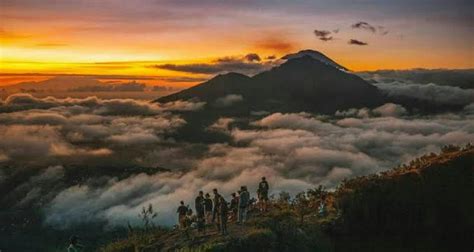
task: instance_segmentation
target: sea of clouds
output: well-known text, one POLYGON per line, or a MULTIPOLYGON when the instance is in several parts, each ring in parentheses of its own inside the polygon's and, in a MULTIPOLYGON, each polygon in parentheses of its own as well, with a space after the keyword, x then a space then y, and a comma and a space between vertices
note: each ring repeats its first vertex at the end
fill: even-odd
MULTIPOLYGON (((44 212, 46 225, 63 228, 85 223, 104 222, 109 226, 138 223, 137 214, 144 205, 152 204, 158 211, 157 222, 163 225, 172 225, 176 223, 175 211, 180 199, 190 204, 199 190, 208 192, 217 187, 226 198, 242 185, 247 185, 253 195, 260 177, 267 176, 273 194, 283 191, 294 193, 319 185, 334 189, 343 179, 385 170, 429 152, 438 152, 441 146, 448 144, 462 145, 474 141, 474 104, 466 105, 462 111, 430 115, 410 114, 402 106, 389 103, 374 109, 352 109, 338 112, 333 115, 318 115, 306 113, 278 113, 253 115, 243 121, 249 124, 241 128, 242 118, 223 117, 208 125, 206 131, 227 135, 230 141, 207 144, 174 139, 172 134, 188 123, 184 114, 189 116, 202 110, 205 103, 184 101, 162 104, 130 99, 101 99, 94 97, 80 99, 36 98, 28 94, 15 94, 0 102, 0 183, 6 183, 14 174, 11 169, 35 169, 10 191, 2 193, 6 199, 17 199, 14 208, 36 203, 44 212), (103 167, 121 165, 152 167, 160 166, 171 170, 154 174, 136 173, 125 178, 112 175, 95 176, 79 183, 65 183, 65 178, 69 164, 79 162, 83 165, 103 167)), ((405 92, 413 96, 437 98, 424 92, 432 92, 429 86, 408 91, 398 86, 391 92, 405 92)), ((470 99, 473 90, 467 89, 460 99, 470 99)), ((218 103, 228 99, 224 96, 218 103)), ((225 106, 232 106, 234 100, 225 106)))

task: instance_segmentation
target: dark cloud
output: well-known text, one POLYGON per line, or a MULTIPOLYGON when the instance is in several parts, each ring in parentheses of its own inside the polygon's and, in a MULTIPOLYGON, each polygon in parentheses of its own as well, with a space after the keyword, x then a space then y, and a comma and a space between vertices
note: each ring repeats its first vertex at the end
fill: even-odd
POLYGON ((385 35, 389 33, 389 32, 385 27, 380 25, 376 26, 374 26, 366 22, 361 21, 356 23, 350 26, 354 29, 360 29, 368 31, 372 33, 377 33, 381 35, 385 35))
POLYGON ((276 59, 276 56, 274 55, 269 55, 271 56, 267 56, 266 59, 268 60, 272 60, 276 59))
POLYGON ((314 32, 315 35, 319 40, 327 42, 325 41, 329 41, 334 39, 332 38, 334 37, 330 36, 331 32, 326 30, 319 30, 315 29, 314 32))
POLYGON ((182 64, 183 65, 171 64, 154 65, 155 68, 170 70, 174 71, 194 73, 203 74, 213 74, 229 72, 238 72, 246 74, 254 74, 265 70, 273 66, 268 62, 261 62, 260 56, 256 54, 249 54, 243 57, 224 57, 216 59, 214 62, 210 63, 182 64))
POLYGON ((355 23, 350 26, 354 29, 361 29, 374 33, 377 31, 376 27, 373 26, 366 22, 361 21, 356 23, 355 23))
POLYGON ((348 42, 348 44, 352 45, 365 46, 369 44, 366 42, 361 41, 354 39, 350 39, 348 42))
POLYGON ((245 60, 249 61, 250 62, 260 62, 261 60, 260 56, 258 54, 254 53, 249 53, 251 54, 246 54, 248 55, 244 56, 245 60))

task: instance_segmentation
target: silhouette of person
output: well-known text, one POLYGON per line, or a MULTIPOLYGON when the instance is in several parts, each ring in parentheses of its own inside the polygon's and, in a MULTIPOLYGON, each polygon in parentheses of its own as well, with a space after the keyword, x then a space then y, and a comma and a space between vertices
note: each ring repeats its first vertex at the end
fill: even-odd
POLYGON ((182 230, 183 229, 186 227, 186 215, 188 211, 188 208, 185 206, 183 200, 182 202, 181 200, 180 205, 177 210, 178 216, 178 220, 179 226, 182 230))
POLYGON ((267 182, 265 177, 262 177, 261 181, 259 184, 257 192, 260 207, 260 211, 267 211, 268 200, 268 196, 269 186, 268 182, 267 182))

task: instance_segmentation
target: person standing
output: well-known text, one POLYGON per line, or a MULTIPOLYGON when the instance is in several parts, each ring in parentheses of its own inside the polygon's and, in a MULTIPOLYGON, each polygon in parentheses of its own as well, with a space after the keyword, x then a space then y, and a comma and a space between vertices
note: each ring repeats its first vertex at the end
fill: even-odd
POLYGON ((212 221, 213 203, 210 197, 210 194, 208 193, 205 194, 204 204, 205 216, 206 224, 211 224, 212 222, 212 221))
POLYGON ((213 202, 213 211, 212 222, 217 224, 216 225, 219 232, 220 230, 219 218, 217 218, 217 222, 216 223, 216 219, 218 212, 219 201, 221 197, 221 196, 216 188, 214 188, 213 191, 214 195, 213 202))
POLYGON ((203 231, 204 225, 205 210, 204 209, 204 195, 203 191, 200 191, 198 196, 195 199, 195 208, 196 212, 197 222, 198 231, 203 231))
POLYGON ((232 212, 232 221, 236 221, 238 216, 237 217, 238 212, 239 198, 236 194, 237 193, 231 193, 232 197, 230 205, 230 209, 232 212))
POLYGON ((188 208, 185 206, 183 200, 182 202, 181 200, 180 205, 177 210, 178 216, 178 221, 180 229, 185 229, 186 227, 186 215, 188 211, 188 208))
POLYGON ((219 197, 218 206, 219 222, 220 226, 220 230, 222 235, 226 235, 228 234, 227 229, 228 209, 229 211, 228 206, 226 200, 221 196, 219 197))
POLYGON ((318 215, 321 217, 325 217, 326 215, 326 195, 323 194, 321 197, 320 204, 318 208, 318 215))
POLYGON ((241 192, 239 198, 238 220, 238 223, 241 224, 245 223, 247 216, 248 204, 250 199, 250 195, 248 191, 247 190, 246 186, 242 186, 241 188, 241 192))
POLYGON ((261 181, 259 184, 257 192, 259 201, 260 209, 260 211, 265 212, 267 211, 268 203, 268 197, 269 185, 265 177, 262 177, 261 181))

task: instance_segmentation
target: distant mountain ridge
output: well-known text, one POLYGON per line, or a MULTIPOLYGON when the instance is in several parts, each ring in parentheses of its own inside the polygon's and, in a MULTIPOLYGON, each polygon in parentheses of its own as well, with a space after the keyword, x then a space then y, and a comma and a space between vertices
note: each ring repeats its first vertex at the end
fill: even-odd
POLYGON ((358 76, 348 72, 345 68, 336 63, 321 53, 314 51, 305 50, 294 54, 290 54, 284 57, 287 61, 276 67, 251 77, 236 73, 230 73, 217 76, 210 80, 174 94, 157 99, 156 102, 163 103, 178 100, 185 100, 194 99, 207 102, 210 109, 217 99, 230 95, 240 95, 244 99, 232 110, 247 111, 255 111, 259 110, 289 112, 296 111, 308 111, 322 113, 333 113, 338 110, 359 107, 373 107, 383 104, 384 96, 378 89, 358 76))

